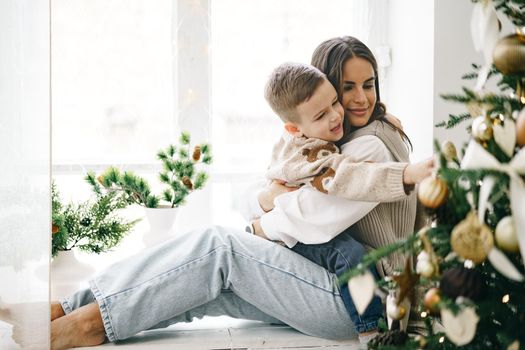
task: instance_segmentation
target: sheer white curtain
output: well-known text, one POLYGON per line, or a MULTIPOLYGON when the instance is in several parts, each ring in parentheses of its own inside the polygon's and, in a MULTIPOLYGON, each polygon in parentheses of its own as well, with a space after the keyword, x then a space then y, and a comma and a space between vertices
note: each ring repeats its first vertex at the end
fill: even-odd
POLYGON ((15 0, 0 1, 0 148, 2 155, 0 159, 0 255, 0 349, 47 349, 49 342, 49 292, 50 210, 50 133, 49 34, 49 1, 15 0))

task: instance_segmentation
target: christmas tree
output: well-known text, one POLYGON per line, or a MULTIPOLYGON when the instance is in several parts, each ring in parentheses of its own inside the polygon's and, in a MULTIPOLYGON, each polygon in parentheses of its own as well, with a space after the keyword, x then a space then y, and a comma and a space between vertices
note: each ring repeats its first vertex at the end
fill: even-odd
POLYGON ((435 175, 423 181, 418 188, 418 198, 427 210, 431 223, 405 241, 370 252, 359 266, 342 277, 342 281, 347 281, 358 310, 365 308, 374 292, 382 291, 386 298, 387 323, 385 331, 367 345, 374 349, 512 349, 525 349, 525 144, 525 0, 473 0, 474 8, 472 23, 474 46, 484 54, 485 63, 481 65, 473 64, 473 71, 462 76, 470 87, 464 87, 461 93, 442 95, 446 100, 465 104, 466 112, 459 115, 450 115, 448 120, 435 126, 450 128, 466 124, 471 137, 458 156, 455 145, 449 141, 435 147, 439 155, 439 165, 435 175), (366 270, 381 258, 399 249, 406 251, 407 261, 404 271, 376 283, 366 270), (499 16, 506 16, 518 29, 512 34, 502 37, 499 16), (405 333, 409 313, 411 321, 424 326, 418 336, 405 333), (485 84, 489 80, 497 81, 497 91, 488 91, 485 84))

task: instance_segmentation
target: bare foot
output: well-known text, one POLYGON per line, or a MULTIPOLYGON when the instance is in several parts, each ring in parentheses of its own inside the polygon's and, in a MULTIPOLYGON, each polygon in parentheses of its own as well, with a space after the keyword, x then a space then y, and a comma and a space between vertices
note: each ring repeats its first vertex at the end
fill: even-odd
POLYGON ((57 318, 51 322, 51 350, 69 349, 73 347, 88 346, 94 346, 102 344, 105 339, 105 333, 103 323, 97 303, 91 303, 73 311, 67 315, 57 318))
POLYGON ((62 307, 60 303, 55 301, 52 301, 50 307, 51 317, 51 321, 52 321, 60 317, 65 316, 65 314, 62 307))

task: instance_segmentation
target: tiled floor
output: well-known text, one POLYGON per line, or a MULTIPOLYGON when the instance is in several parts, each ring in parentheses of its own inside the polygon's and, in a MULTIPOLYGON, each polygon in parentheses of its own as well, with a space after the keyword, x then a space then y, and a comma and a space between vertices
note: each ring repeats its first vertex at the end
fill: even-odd
POLYGON ((264 349, 268 350, 273 349, 303 349, 314 350, 318 349, 337 350, 359 350, 358 340, 336 341, 306 336, 288 327, 271 325, 256 322, 231 319, 227 317, 218 317, 216 318, 207 318, 187 324, 176 325, 166 329, 143 332, 133 338, 114 344, 106 344, 93 348, 80 348, 84 349, 110 349, 116 347, 125 350, 131 349, 135 350, 152 349, 211 350, 222 350, 229 349, 233 350, 264 349))

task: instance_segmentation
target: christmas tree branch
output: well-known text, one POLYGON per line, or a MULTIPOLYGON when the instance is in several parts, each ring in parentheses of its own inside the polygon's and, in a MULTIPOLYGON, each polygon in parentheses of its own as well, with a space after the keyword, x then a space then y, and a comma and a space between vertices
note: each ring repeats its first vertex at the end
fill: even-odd
POLYGON ((392 245, 381 247, 377 249, 371 251, 364 256, 362 262, 352 269, 344 273, 338 277, 338 281, 340 284, 348 282, 352 278, 359 275, 364 273, 367 269, 381 259, 399 250, 405 252, 414 250, 414 245, 420 238, 416 235, 411 235, 407 240, 399 242, 393 243, 392 245))

